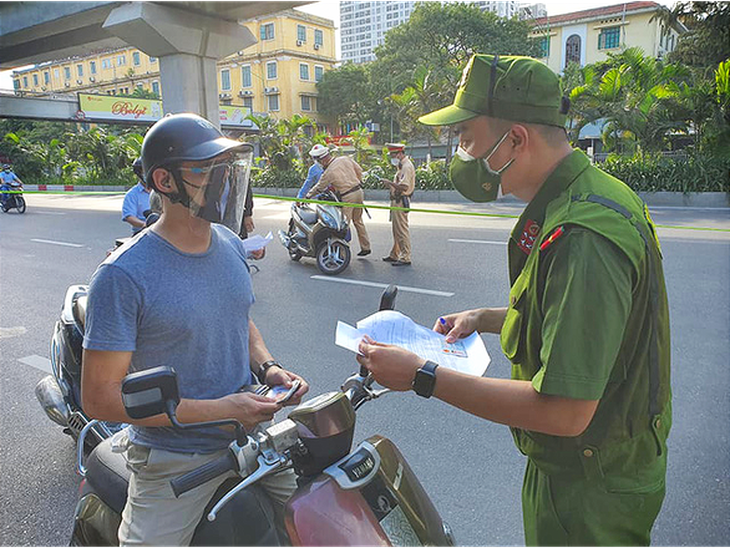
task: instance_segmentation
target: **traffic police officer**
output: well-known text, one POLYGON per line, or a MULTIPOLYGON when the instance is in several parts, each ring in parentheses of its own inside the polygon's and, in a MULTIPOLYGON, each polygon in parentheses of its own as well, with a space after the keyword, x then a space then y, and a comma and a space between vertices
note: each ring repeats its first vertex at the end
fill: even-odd
POLYGON ((405 155, 405 143, 387 143, 386 147, 392 164, 397 167, 397 171, 392 181, 385 179, 380 180, 390 188, 390 207, 405 208, 405 210, 390 209, 390 216, 394 243, 389 255, 382 260, 388 262, 393 266, 405 266, 411 264, 411 245, 407 210, 410 206, 410 199, 415 189, 415 168, 410 158, 405 155))
POLYGON ((499 189, 529 202, 513 230, 508 246, 510 290, 508 307, 478 309, 442 316, 433 327, 452 341, 475 332, 500 333, 502 349, 512 364, 512 379, 477 378, 444 368, 402 349, 366 339, 360 346, 363 356, 358 358, 381 384, 397 390, 414 389, 420 396, 433 396, 473 414, 510 426, 518 449, 528 457, 522 495, 525 538, 527 545, 647 545, 665 494, 667 439, 671 422, 669 318, 660 247, 646 205, 626 185, 592 165, 586 155, 570 147, 564 130, 570 101, 561 97, 558 77, 543 64, 529 58, 476 54, 466 66, 453 104, 419 119, 426 125, 457 125, 460 145, 449 172, 456 189, 473 201, 493 201, 499 189))

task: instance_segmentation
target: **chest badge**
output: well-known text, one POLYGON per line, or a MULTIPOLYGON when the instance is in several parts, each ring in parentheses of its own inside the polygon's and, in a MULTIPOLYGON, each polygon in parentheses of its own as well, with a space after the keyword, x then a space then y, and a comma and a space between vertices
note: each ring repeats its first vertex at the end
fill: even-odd
POLYGON ((519 248, 526 254, 530 255, 540 230, 540 226, 534 220, 528 220, 525 225, 522 233, 517 243, 519 248))

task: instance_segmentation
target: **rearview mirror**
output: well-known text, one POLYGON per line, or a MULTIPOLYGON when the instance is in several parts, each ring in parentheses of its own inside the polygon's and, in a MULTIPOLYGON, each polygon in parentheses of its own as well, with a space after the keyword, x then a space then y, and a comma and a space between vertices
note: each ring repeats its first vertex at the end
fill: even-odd
POLYGON ((174 410, 180 400, 176 373, 174 369, 168 366, 161 366, 129 374, 122 380, 122 399, 127 415, 134 419, 142 419, 166 413, 170 407, 174 410))

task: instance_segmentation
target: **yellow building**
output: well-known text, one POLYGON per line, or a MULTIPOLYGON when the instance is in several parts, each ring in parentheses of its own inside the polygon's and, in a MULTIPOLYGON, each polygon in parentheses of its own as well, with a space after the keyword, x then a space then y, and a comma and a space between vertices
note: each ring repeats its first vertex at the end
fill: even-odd
MULTIPOLYGON (((294 10, 288 10, 248 21, 244 24, 258 39, 257 43, 218 62, 218 90, 221 103, 249 107, 254 113, 267 114, 276 118, 290 118, 295 114, 307 115, 322 126, 325 122, 318 114, 316 85, 326 70, 332 69, 336 61, 334 21, 294 10)), ((162 95, 158 60, 131 47, 85 56, 40 64, 32 68, 12 73, 16 91, 40 94, 83 92, 115 95, 133 93, 137 87, 162 95)))
POLYGON ((569 62, 574 62, 582 66, 605 60, 608 53, 618 53, 626 48, 639 47, 648 56, 660 58, 675 49, 679 35, 687 30, 680 22, 677 27, 667 28, 661 20, 654 17, 663 6, 653 1, 637 1, 536 19, 531 36, 541 40, 544 62, 556 72, 561 73, 569 62))

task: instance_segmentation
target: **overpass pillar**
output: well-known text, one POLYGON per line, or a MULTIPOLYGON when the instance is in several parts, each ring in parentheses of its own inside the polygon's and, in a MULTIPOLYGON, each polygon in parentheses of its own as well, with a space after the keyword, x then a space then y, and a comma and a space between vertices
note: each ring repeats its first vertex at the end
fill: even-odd
POLYGON ((247 28, 234 22, 201 14, 195 14, 166 5, 144 2, 131 2, 113 9, 102 27, 147 54, 159 58, 163 108, 166 113, 193 112, 206 118, 220 127, 218 90, 217 61, 256 42, 255 38, 247 28))

